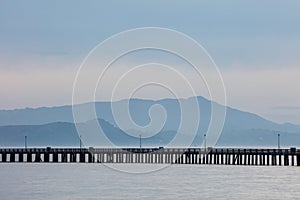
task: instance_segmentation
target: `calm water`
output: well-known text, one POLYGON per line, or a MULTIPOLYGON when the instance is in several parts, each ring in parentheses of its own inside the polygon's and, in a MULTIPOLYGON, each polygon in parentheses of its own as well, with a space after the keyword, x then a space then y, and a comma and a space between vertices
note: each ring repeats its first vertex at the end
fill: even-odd
MULTIPOLYGON (((25 163, 11 164, 0 164, 0 200, 10 199, 14 200, 21 199, 129 199, 300 199, 300 167, 260 167, 238 166, 178 165, 172 165, 155 172, 144 174, 130 174, 113 170, 105 166, 97 164, 23 164, 25 163)), ((136 164, 129 167, 140 169, 146 166, 136 164)))

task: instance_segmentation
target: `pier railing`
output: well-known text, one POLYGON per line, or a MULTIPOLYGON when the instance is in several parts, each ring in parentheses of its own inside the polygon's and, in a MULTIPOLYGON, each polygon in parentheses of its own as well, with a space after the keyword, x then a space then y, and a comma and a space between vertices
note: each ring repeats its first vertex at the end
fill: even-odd
POLYGON ((48 147, 46 148, 0 148, 0 163, 13 162, 25 162, 29 163, 33 162, 56 163, 141 163, 164 164, 205 164, 228 165, 253 165, 292 166, 300 166, 300 150, 295 148, 285 149, 253 149, 231 148, 161 148, 104 148, 54 148, 48 147))

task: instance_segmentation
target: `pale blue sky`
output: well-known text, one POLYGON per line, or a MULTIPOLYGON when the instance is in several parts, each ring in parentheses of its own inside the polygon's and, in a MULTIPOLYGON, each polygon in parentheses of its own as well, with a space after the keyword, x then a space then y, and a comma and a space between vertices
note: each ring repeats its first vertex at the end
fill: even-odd
POLYGON ((77 69, 83 59, 94 46, 108 37, 121 31, 133 28, 151 26, 170 28, 187 34, 203 45, 215 61, 224 76, 225 83, 229 105, 244 110, 254 112, 274 121, 300 123, 300 96, 298 75, 300 75, 300 1, 275 1, 271 0, 263 1, 204 1, 105 1, 25 1, 1 0, 0 5, 0 90, 1 94, 0 109, 6 109, 70 104, 72 83, 77 69), (283 109, 292 107, 296 109, 283 109))
POLYGON ((299 37, 300 29, 300 1, 269 1, 189 1, 185 2, 181 1, 109 1, 105 2, 93 1, 1 1, 0 12, 1 33, 0 31, 1 52, 14 55, 39 54, 55 54, 64 55, 69 54, 73 56, 84 55, 98 43, 111 35, 127 29, 146 26, 157 26, 171 28, 186 33, 201 43, 221 66, 227 67, 236 62, 246 65, 282 65, 299 63, 298 49, 300 41, 299 37))

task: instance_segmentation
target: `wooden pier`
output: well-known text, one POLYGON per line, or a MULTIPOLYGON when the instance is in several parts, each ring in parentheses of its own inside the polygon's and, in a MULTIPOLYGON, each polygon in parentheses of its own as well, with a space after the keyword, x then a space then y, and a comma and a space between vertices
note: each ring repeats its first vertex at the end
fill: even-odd
POLYGON ((10 148, 0 149, 0 163, 15 163, 13 162, 40 163, 140 163, 163 164, 203 164, 226 165, 250 165, 273 166, 300 166, 300 150, 295 148, 285 149, 247 149, 225 148, 190 148, 186 149, 182 148, 104 148, 52 148, 48 147, 46 148, 10 148))

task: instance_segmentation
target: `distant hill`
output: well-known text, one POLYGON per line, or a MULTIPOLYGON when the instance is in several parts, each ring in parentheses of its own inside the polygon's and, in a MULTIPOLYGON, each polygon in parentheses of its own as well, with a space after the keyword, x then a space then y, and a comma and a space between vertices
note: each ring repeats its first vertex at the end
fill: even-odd
MULTIPOLYGON (((80 143, 80 138, 76 130, 75 124, 63 122, 56 122, 48 124, 40 125, 24 125, 4 126, 0 126, 0 147, 2 146, 6 147, 11 146, 19 146, 23 147, 25 140, 25 136, 27 136, 27 142, 29 147, 40 146, 48 146, 57 147, 66 146, 79 147, 80 143)), ((135 147, 139 146, 139 138, 134 137, 129 135, 105 121, 106 120, 99 119, 99 123, 100 123, 103 130, 111 142, 117 146, 130 146, 135 147)), ((161 146, 167 144, 167 142, 175 136, 176 132, 169 131, 165 131, 156 135, 153 137, 147 138, 142 140, 144 146, 161 146)), ((88 144, 93 146, 102 145, 101 141, 93 141, 94 138, 89 138, 88 144)), ((87 128, 88 131, 90 121, 86 123, 79 124, 79 128, 87 128)), ((85 145, 86 140, 83 136, 82 141, 82 145, 85 145)))
MULTIPOLYGON (((16 146, 24 144, 24 136, 28 135, 28 143, 37 146, 79 146, 79 138, 73 123, 72 106, 62 106, 60 107, 28 109, 8 110, 4 110, 0 111, 0 146, 16 146)), ((300 146, 300 126, 291 124, 278 124, 254 114, 227 107, 227 115, 222 133, 217 144, 220 146, 277 146, 277 134, 281 133, 281 144, 287 146, 300 146)), ((165 99, 156 101, 137 99, 131 99, 129 105, 129 111, 133 120, 137 125, 144 126, 150 123, 149 111, 150 107, 156 104, 160 104, 164 107, 167 114, 167 119, 161 131, 157 134, 149 138, 143 140, 144 145, 153 146, 162 146, 168 144, 175 136, 179 126, 181 114, 179 102, 175 99, 165 99)), ((117 123, 114 119, 111 108, 111 102, 96 102, 95 105, 97 116, 104 131, 106 136, 117 145, 135 146, 139 146, 139 138, 131 136, 145 133, 130 127, 125 132, 135 133, 129 135, 119 129, 117 123)), ((200 97, 196 97, 199 104, 200 112, 200 119, 199 128, 195 139, 193 145, 198 147, 202 142, 204 133, 206 132, 210 122, 212 105, 221 107, 223 106, 200 97)), ((90 133, 88 124, 95 120, 93 116, 87 113, 81 115, 77 122, 80 128, 90 133)), ((117 107, 127 103, 125 101, 112 102, 117 107)), ((75 106, 83 109, 93 104, 88 103, 75 106)), ((191 99, 185 99, 180 101, 187 104, 191 99)))
POLYGON ((27 136, 28 140, 28 146, 66 146, 79 145, 79 141, 77 133, 74 124, 70 123, 62 122, 56 122, 48 124, 40 125, 24 125, 2 126, 0 128, 0 146, 24 146, 24 137, 27 136))
MULTIPOLYGON (((68 146, 75 147, 79 147, 79 135, 78 135, 74 124, 63 122, 58 122, 42 125, 26 125, 4 126, 0 126, 0 147, 17 146, 24 146, 24 137, 27 136, 28 144, 29 147, 41 146, 44 147, 48 146, 57 147, 68 146)), ((275 147, 277 143, 277 138, 276 136, 278 132, 266 130, 256 129, 242 130, 244 131, 235 130, 227 131, 225 128, 216 146, 242 146, 246 147, 253 146, 257 147, 261 146, 266 147, 275 147)), ((139 147, 139 138, 131 136, 114 126, 104 120, 99 119, 99 122, 105 134, 112 143, 116 146, 123 147, 127 146, 132 147, 139 147)), ((175 137, 176 133, 175 131, 163 131, 151 137, 142 139, 142 146, 154 147, 165 146, 175 137)), ((281 144, 284 146, 299 146, 300 134, 283 132, 279 132, 281 135, 281 144)), ((86 144, 84 138, 82 139, 83 145, 90 146, 100 146, 105 144, 101 142, 103 140, 92 141, 96 139, 90 136, 90 140, 86 144)), ((200 146, 203 138, 198 136, 195 140, 192 146, 200 146)), ((81 128, 87 128, 87 133, 89 133, 89 122, 78 125, 81 128)))

